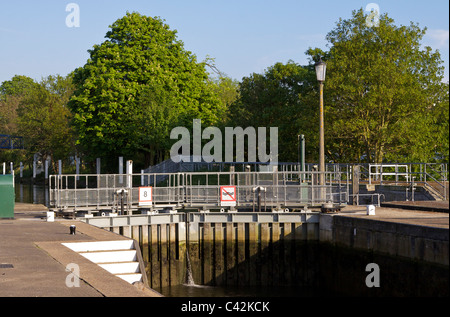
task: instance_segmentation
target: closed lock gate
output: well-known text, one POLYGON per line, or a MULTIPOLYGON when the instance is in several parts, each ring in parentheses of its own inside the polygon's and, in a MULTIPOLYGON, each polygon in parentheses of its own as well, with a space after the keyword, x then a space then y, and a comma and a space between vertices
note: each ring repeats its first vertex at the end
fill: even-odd
POLYGON ((256 211, 262 211, 276 209, 296 208, 308 206, 319 206, 324 203, 332 203, 339 204, 348 202, 349 182, 341 180, 342 173, 330 172, 325 172, 325 184, 319 184, 319 179, 320 172, 311 171, 305 172, 277 171, 275 172, 211 172, 127 174, 110 174, 52 175, 49 180, 50 202, 50 207, 58 211, 99 211, 104 213, 115 212, 126 214, 133 210, 142 209, 175 209, 182 208, 205 209, 215 209, 244 208, 256 211))

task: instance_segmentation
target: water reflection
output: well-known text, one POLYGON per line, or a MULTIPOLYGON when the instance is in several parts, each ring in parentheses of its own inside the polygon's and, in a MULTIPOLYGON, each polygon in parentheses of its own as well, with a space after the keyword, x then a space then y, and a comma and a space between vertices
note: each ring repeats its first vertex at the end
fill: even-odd
POLYGON ((26 203, 40 204, 44 205, 48 207, 49 205, 49 195, 48 186, 42 185, 31 184, 27 184, 15 183, 15 202, 26 203))
POLYGON ((213 286, 191 285, 182 284, 184 285, 171 286, 160 288, 154 288, 163 295, 169 297, 313 297, 318 295, 317 292, 310 288, 297 286, 276 286, 278 287, 270 286, 213 286))

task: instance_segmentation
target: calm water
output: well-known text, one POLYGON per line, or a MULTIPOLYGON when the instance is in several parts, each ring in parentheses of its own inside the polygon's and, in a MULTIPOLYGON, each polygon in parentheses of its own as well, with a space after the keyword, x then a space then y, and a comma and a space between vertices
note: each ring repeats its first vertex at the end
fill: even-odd
POLYGON ((15 183, 15 202, 26 203, 42 204, 48 207, 49 203, 49 196, 48 187, 43 185, 39 185, 25 184, 15 183))
POLYGON ((164 288, 154 289, 165 296, 172 297, 314 297, 319 295, 309 289, 301 288, 297 286, 273 287, 275 286, 229 286, 223 287, 195 285, 176 285, 178 286, 162 287, 164 288))

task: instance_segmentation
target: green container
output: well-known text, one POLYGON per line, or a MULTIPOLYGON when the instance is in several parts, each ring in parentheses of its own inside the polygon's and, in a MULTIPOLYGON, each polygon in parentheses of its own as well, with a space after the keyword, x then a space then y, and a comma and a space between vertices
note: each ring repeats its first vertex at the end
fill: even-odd
POLYGON ((14 182, 13 175, 0 175, 0 219, 5 218, 14 218, 15 193, 14 188, 14 182))

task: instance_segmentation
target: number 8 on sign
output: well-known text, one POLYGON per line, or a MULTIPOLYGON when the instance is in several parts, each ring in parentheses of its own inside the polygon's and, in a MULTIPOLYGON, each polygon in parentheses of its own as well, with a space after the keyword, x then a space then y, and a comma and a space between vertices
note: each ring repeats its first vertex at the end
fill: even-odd
POLYGON ((145 206, 152 205, 152 187, 139 187, 139 206, 145 206))

